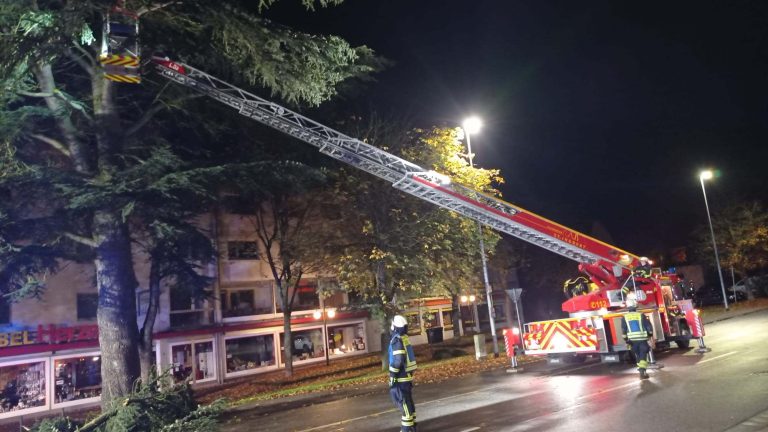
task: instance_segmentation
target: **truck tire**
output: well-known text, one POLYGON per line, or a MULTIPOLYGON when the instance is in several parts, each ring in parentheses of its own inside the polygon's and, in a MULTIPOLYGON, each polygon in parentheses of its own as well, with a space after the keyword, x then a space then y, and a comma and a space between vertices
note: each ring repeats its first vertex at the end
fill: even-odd
POLYGON ((690 345, 690 339, 691 333, 688 324, 685 322, 680 322, 679 326, 680 330, 678 337, 675 341, 676 344, 679 349, 688 349, 690 345))

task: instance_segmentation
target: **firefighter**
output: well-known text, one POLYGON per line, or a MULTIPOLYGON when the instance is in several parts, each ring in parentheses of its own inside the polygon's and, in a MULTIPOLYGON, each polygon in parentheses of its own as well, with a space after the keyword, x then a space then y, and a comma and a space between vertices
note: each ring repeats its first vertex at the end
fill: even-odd
POLYGON ((651 275, 651 265, 650 260, 646 257, 642 257, 638 260, 640 261, 640 265, 635 268, 633 272, 636 277, 649 278, 651 275))
POLYGON ((414 351, 407 334, 407 319, 400 315, 393 316, 391 327, 392 336, 389 346, 389 384, 392 401, 401 413, 401 432, 416 432, 415 407, 412 396, 413 380, 413 374, 417 367, 414 351))
POLYGON ((587 278, 580 276, 576 278, 569 279, 564 282, 563 289, 565 295, 569 298, 585 294, 590 291, 587 278))
POLYGON ((651 348, 648 341, 653 335, 653 329, 650 321, 646 315, 637 311, 637 301, 634 293, 632 291, 627 297, 626 304, 629 312, 625 313, 622 322, 622 329, 625 341, 630 345, 637 361, 638 370, 640 375, 640 379, 645 379, 649 378, 646 369, 648 366, 647 356, 651 348))

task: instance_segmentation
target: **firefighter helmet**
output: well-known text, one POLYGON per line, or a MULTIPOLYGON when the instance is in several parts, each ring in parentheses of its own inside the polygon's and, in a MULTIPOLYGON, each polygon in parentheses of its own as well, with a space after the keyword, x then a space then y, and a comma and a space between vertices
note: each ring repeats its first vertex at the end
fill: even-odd
POLYGON ((646 257, 639 257, 641 258, 639 260, 641 264, 645 265, 650 263, 650 260, 646 257))
POLYGON ((392 320, 391 329, 393 332, 397 326, 398 329, 404 327, 408 324, 406 318, 401 315, 395 315, 392 320))

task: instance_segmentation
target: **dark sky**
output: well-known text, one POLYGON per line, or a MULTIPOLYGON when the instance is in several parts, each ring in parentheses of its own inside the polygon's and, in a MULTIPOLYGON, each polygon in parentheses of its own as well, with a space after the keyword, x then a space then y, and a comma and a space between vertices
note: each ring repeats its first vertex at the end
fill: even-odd
POLYGON ((342 6, 304 15, 292 0, 285 0, 267 15, 305 31, 339 35, 355 45, 366 45, 395 62, 365 93, 372 106, 412 114, 420 126, 457 125, 470 113, 483 117, 486 128, 472 139, 478 165, 501 169, 507 183, 502 189, 506 200, 578 230, 588 231, 595 221, 601 222, 613 237, 614 244, 643 256, 654 249, 685 245, 692 227, 707 222, 697 173, 704 167, 718 168, 723 175, 706 189, 714 210, 737 198, 764 198, 768 183, 768 83, 768 2, 587 2, 415 0, 348 0, 342 6))

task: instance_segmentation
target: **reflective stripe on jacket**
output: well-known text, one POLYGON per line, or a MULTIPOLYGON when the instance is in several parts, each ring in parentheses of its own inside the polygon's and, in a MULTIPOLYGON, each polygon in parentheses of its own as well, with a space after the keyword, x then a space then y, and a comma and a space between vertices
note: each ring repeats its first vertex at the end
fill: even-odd
POLYGON ((395 334, 392 338, 389 347, 389 368, 390 376, 394 378, 396 382, 408 382, 413 380, 413 373, 417 368, 415 353, 407 335, 399 335, 395 334))
POLYGON ((649 334, 643 321, 644 315, 638 312, 629 312, 624 315, 624 319, 626 324, 626 337, 630 340, 635 341, 648 339, 649 334))

